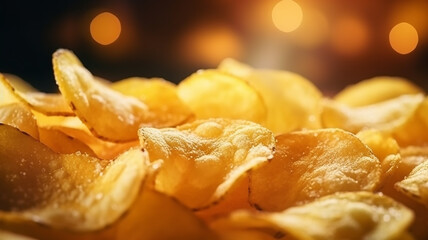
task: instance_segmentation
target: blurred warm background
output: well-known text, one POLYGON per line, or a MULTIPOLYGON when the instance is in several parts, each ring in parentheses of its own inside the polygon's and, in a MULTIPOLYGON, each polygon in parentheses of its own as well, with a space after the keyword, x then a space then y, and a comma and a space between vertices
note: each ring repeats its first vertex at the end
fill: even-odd
POLYGON ((73 1, 29 1, 25 3, 18 1, 3 1, 0 7, 0 72, 14 73, 43 91, 52 92, 57 91, 51 67, 51 54, 58 48, 67 48, 73 50, 87 68, 97 75, 113 81, 132 76, 161 77, 176 83, 198 69, 216 67, 223 58, 231 57, 259 68, 272 68, 293 71, 306 77, 326 93, 333 93, 347 85, 363 79, 381 75, 401 76, 410 79, 428 91, 428 0, 368 0, 352 1, 330 0, 209 0, 157 1, 153 0, 131 1, 91 1, 77 0, 73 1))

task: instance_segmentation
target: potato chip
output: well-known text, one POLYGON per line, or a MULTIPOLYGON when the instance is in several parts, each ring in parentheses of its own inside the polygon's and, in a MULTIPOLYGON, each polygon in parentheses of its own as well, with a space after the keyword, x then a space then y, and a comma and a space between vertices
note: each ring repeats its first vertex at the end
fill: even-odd
POLYGON ((249 202, 248 195, 249 197, 249 179, 248 174, 244 174, 246 175, 241 176, 221 198, 217 204, 213 204, 206 208, 196 212, 195 213, 197 216, 206 222, 210 222, 215 219, 227 215, 232 212, 241 209, 246 209, 250 210, 253 209, 249 202))
POLYGON ((428 207, 428 161, 425 161, 415 167, 405 179, 399 182, 395 185, 397 189, 412 198, 428 207))
POLYGON ((33 138, 38 139, 39 137, 39 133, 37 123, 35 118, 30 109, 25 105, 21 103, 16 102, 5 105, 0 105, 0 123, 6 124, 17 128, 33 137, 33 138))
POLYGON ((174 198, 150 189, 145 188, 136 201, 126 216, 113 227, 117 228, 114 239, 121 240, 121 239, 138 240, 166 240, 175 239, 198 240, 204 239, 209 240, 217 239, 214 233, 199 219, 194 215, 192 211, 181 204, 174 198))
POLYGON ((156 179, 156 189, 175 197, 192 209, 200 209, 205 208, 219 201, 230 189, 233 185, 245 172, 266 161, 272 157, 275 140, 273 134, 267 129, 255 123, 243 120, 216 119, 199 120, 173 128, 158 129, 154 128, 140 128, 139 133, 141 145, 148 151, 151 162, 162 158, 165 162, 156 179))
POLYGON ((334 194, 315 200, 314 202, 301 206, 290 208, 281 213, 273 213, 264 215, 262 218, 276 224, 298 239, 324 239, 328 240, 337 239, 365 239, 369 240, 394 239, 402 239, 401 237, 407 235, 406 230, 413 220, 413 213, 403 205, 385 196, 368 192, 349 192, 347 193, 334 194))
POLYGON ((193 114, 187 105, 184 104, 178 96, 177 91, 177 87, 172 83, 160 78, 156 78, 148 79, 146 78, 132 77, 115 82, 110 85, 111 88, 119 92, 128 96, 132 96, 138 98, 146 104, 152 113, 153 111, 162 120, 158 120, 170 126, 175 126, 183 123, 193 117, 193 114))
POLYGON ((13 74, 7 73, 3 73, 4 76, 13 87, 15 89, 16 89, 21 92, 37 92, 39 91, 30 84, 21 78, 13 74))
POLYGON ((400 151, 401 159, 397 168, 392 176, 388 178, 381 190, 385 194, 393 198, 403 204, 409 208, 414 212, 415 216, 415 220, 409 228, 409 232, 417 239, 428 239, 428 231, 427 227, 428 219, 428 208, 426 207, 415 199, 410 197, 395 187, 395 184, 401 181, 408 176, 411 171, 417 166, 422 163, 428 160, 428 147, 419 147, 413 146, 411 147, 401 148, 400 151))
MULTIPOLYGON (((20 101, 14 93, 13 88, 8 82, 4 75, 0 73, 0 105, 7 105, 13 103, 20 102, 20 101)), ((25 104, 25 103, 26 102, 22 103, 25 104)))
POLYGON ((404 95, 388 100, 374 104, 360 107, 351 107, 326 99, 324 103, 324 108, 321 117, 324 127, 337 127, 355 133, 359 132, 361 130, 373 128, 384 131, 391 132, 406 124, 406 123, 415 113, 425 98, 422 94, 417 94, 415 95, 404 95))
POLYGON ((67 135, 59 130, 55 129, 45 128, 39 128, 39 141, 47 146, 54 151, 58 153, 73 153, 78 152, 86 154, 93 156, 97 156, 91 148, 81 141, 68 135, 67 135))
POLYGON ((93 75, 85 68, 77 57, 70 51, 64 49, 60 49, 55 52, 53 56, 53 62, 55 78, 62 94, 77 115, 91 131, 97 137, 115 142, 122 142, 138 140, 137 132, 139 127, 143 125, 145 126, 164 127, 169 126, 170 122, 162 122, 164 119, 150 111, 146 104, 134 97, 124 95, 112 89, 108 86, 94 79, 93 75))
POLYGON ((29 91, 28 89, 24 89, 25 92, 22 92, 15 88, 4 76, 0 74, 0 93, 6 95, 0 98, 0 105, 15 102, 20 102, 27 105, 32 109, 43 113, 47 115, 55 115, 70 116, 75 115, 71 109, 67 104, 64 98, 59 94, 50 94, 38 92, 29 91))
POLYGON ((80 153, 70 154, 57 154, 33 138, 10 126, 0 124, 0 155, 2 160, 0 164, 0 188, 3 192, 0 196, 0 226, 14 225, 19 227, 28 223, 36 223, 53 228, 74 231, 92 231, 101 229, 118 220, 136 199, 138 192, 147 170, 148 155, 139 149, 131 149, 110 163, 80 153))
MULTIPOLYGON (((59 131, 63 133, 69 137, 71 142, 74 142, 78 148, 80 144, 76 142, 81 142, 88 146, 96 155, 98 157, 102 159, 106 159, 110 160, 115 158, 120 154, 132 147, 138 146, 140 142, 136 141, 121 143, 115 143, 107 141, 100 139, 93 135, 87 127, 83 124, 79 118, 75 117, 52 116, 48 116, 35 112, 34 111, 37 121, 37 125, 41 128, 46 129, 50 131, 59 131)), ((47 139, 41 139, 41 141, 51 141, 55 139, 49 139, 49 135, 47 139)), ((57 143, 51 143, 47 142, 46 145, 53 144, 59 144, 57 143)), ((86 152, 86 150, 82 148, 81 152, 86 152)), ((60 147, 70 148, 66 146, 62 146, 60 147)), ((74 147, 71 147, 72 150, 74 147)), ((59 133, 57 134, 63 135, 59 133)), ((50 145, 51 147, 55 147, 50 145)))
POLYGON ((334 100, 337 102, 342 103, 348 106, 352 107, 356 107, 369 105, 381 102, 398 97, 402 95, 425 93, 422 89, 406 79, 398 77, 380 76, 382 77, 376 77, 364 80, 357 83, 349 86, 335 95, 334 100))
POLYGON ((389 135, 386 134, 374 129, 358 132, 357 137, 372 150, 375 156, 380 160, 382 172, 379 187, 382 187, 389 178, 394 174, 397 169, 399 165, 401 160, 400 149, 396 140, 389 135))
POLYGON ((33 238, 32 238, 17 234, 5 231, 0 229, 0 239, 11 240, 37 240, 33 238))
POLYGON ((249 120, 258 123, 264 123, 266 119, 266 107, 262 98, 259 93, 240 78, 218 70, 200 70, 183 80, 178 86, 178 94, 184 103, 186 103, 195 114, 198 119, 214 118, 216 117, 249 120))
POLYGON ((413 146, 417 145, 419 146, 423 146, 428 144, 428 134, 421 134, 428 132, 428 98, 425 97, 424 101, 420 104, 415 112, 407 122, 403 125, 398 128, 393 134, 394 137, 400 145, 404 147, 409 146, 413 146))
POLYGON ((320 128, 320 123, 321 101, 322 94, 310 81, 299 75, 291 72, 283 71, 254 69, 241 63, 228 59, 220 64, 219 69, 236 75, 242 77, 262 95, 267 107, 267 117, 266 126, 276 134, 283 133, 298 129, 307 128, 320 128))
POLYGON ((369 148, 354 135, 339 129, 321 129, 287 133, 276 137, 276 145, 274 157, 269 163, 251 171, 250 178, 250 202, 258 209, 272 211, 279 211, 291 206, 307 202, 319 197, 342 191, 372 191, 378 186, 381 172, 379 160, 373 155, 369 148))

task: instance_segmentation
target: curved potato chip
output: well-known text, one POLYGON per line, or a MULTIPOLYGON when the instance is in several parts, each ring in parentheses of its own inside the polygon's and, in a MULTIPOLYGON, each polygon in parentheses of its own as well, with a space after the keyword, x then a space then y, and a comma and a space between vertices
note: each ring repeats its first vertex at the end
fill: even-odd
POLYGON ((178 96, 176 85, 161 78, 156 78, 148 79, 146 78, 132 77, 115 82, 110 85, 111 88, 123 94, 135 97, 147 104, 148 108, 157 115, 165 125, 174 126, 184 123, 194 116, 193 114, 187 105, 184 104, 178 96))
POLYGON ((8 82, 4 75, 0 73, 0 105, 5 105, 13 103, 20 102, 20 98, 19 100, 13 90, 13 88, 8 82))
POLYGON ((91 148, 87 145, 81 141, 68 135, 64 133, 59 130, 50 128, 45 128, 41 127, 39 130, 39 141, 47 146, 54 151, 58 153, 62 153, 64 154, 69 153, 73 153, 78 152, 91 155, 92 156, 97 156, 91 148))
POLYGON ((316 198, 337 192, 346 191, 373 191, 379 183, 381 171, 379 161, 372 153, 369 148, 354 135, 339 129, 322 129, 309 131, 293 132, 277 136, 277 140, 274 157, 269 163, 251 171, 250 176, 250 202, 258 209, 273 211, 283 210, 288 207, 310 201, 316 198))
POLYGON ((74 114, 70 107, 67 104, 64 98, 59 94, 52 94, 37 92, 30 91, 22 92, 15 88, 4 76, 0 74, 0 89, 1 87, 0 93, 7 95, 0 98, 1 103, 21 102, 21 103, 25 104, 35 111, 38 111, 47 115, 52 115, 73 116, 74 114))
POLYGON ((357 137, 372 150, 375 156, 380 160, 382 172, 379 187, 381 188, 387 181, 395 172, 397 170, 401 160, 400 149, 398 144, 395 139, 388 135, 379 131, 374 129, 357 132, 357 137))
POLYGON ((0 188, 3 192, 0 196, 0 225, 18 225, 31 222, 59 229, 64 229, 72 231, 91 231, 103 228, 118 220, 136 199, 140 187, 146 173, 148 162, 148 155, 139 149, 129 150, 110 163, 80 153, 70 154, 58 154, 29 136, 10 126, 0 124, 0 154, 2 161, 0 161, 0 188))
POLYGON ((247 174, 245 174, 238 179, 233 185, 228 192, 224 194, 218 202, 218 204, 214 204, 206 208, 196 212, 195 213, 197 216, 206 222, 210 222, 214 219, 227 215, 232 212, 238 210, 242 209, 246 209, 250 210, 253 209, 248 200, 249 190, 249 178, 247 174))
POLYGON ((396 77, 380 76, 382 77, 376 77, 364 80, 359 82, 354 85, 349 86, 335 95, 334 100, 337 102, 342 103, 348 106, 355 107, 369 105, 377 103, 398 97, 402 95, 425 93, 422 89, 415 85, 407 79, 396 77))
POLYGON ((275 142, 273 134, 267 129, 255 123, 243 120, 221 119, 199 120, 173 128, 158 129, 154 128, 140 128, 139 133, 141 144, 148 152, 151 162, 160 159, 164 160, 164 164, 156 179, 156 189, 175 197, 192 209, 200 209, 208 207, 220 200, 240 177, 247 171, 271 158, 275 142))
POLYGON ((35 117, 31 111, 27 106, 18 102, 14 102, 16 103, 11 103, 7 105, 0 105, 0 123, 6 124, 15 127, 28 134, 37 140, 39 137, 39 133, 37 123, 35 117))
POLYGON ((118 223, 118 229, 115 234, 117 240, 125 239, 134 240, 166 240, 175 239, 198 240, 204 239, 209 240, 218 239, 215 235, 201 220, 197 218, 191 210, 187 208, 172 197, 153 190, 146 187, 135 202, 133 206, 123 220, 118 223))
POLYGON ((0 229, 0 239, 11 240, 36 240, 36 239, 21 235, 6 231, 0 229))
POLYGON ((373 128, 384 131, 392 132, 405 124, 415 113, 425 98, 422 94, 417 94, 415 95, 404 95, 378 103, 360 107, 351 107, 329 100, 325 99, 324 104, 324 108, 321 117, 324 127, 337 127, 355 133, 359 132, 361 130, 373 128))
POLYGON ((394 239, 413 239, 406 231, 413 219, 413 215, 411 211, 401 204, 386 196, 369 192, 359 191, 361 192, 350 192, 338 193, 322 197, 310 203, 286 209, 285 211, 272 213, 262 212, 236 211, 227 217, 221 218, 213 222, 210 226, 217 231, 222 232, 227 232, 233 230, 256 230, 270 235, 276 239, 335 240, 345 239, 354 240, 367 239, 367 240, 394 239))
POLYGON ((233 75, 217 70, 201 70, 188 77, 178 84, 178 94, 184 103, 186 103, 195 114, 198 119, 203 119, 217 117, 249 120, 258 123, 264 123, 266 119, 266 106, 260 94, 243 80, 233 75))
POLYGON ((428 99, 426 96, 422 103, 421 103, 415 112, 406 123, 398 128, 393 134, 394 137, 401 146, 412 146, 416 145, 423 146, 428 144, 428 134, 420 134, 428 132, 428 99))
MULTIPOLYGON (((81 122, 79 118, 75 117, 52 116, 48 116, 35 112, 33 113, 36 117, 39 128, 48 129, 54 131, 59 131, 63 133, 73 139, 72 142, 77 142, 79 141, 90 147, 91 151, 95 153, 98 158, 112 160, 120 154, 132 147, 138 146, 140 142, 136 141, 121 143, 116 143, 107 141, 100 139, 93 135, 87 127, 81 122)), ((84 149, 83 152, 87 152, 84 149)), ((48 141, 50 140, 44 139, 48 141)))
POLYGON ((378 194, 367 192, 350 192, 334 194, 320 198, 311 203, 296 207, 290 208, 281 213, 274 213, 262 215, 261 218, 272 223, 276 224, 287 232, 299 239, 324 239, 328 240, 339 239, 356 239, 377 240, 402 239, 402 237, 407 235, 406 231, 413 219, 413 213, 403 205, 388 197, 378 194))
POLYGON ((321 102, 322 94, 310 81, 299 75, 291 72, 283 71, 254 69, 241 63, 228 59, 220 64, 219 69, 241 77, 246 80, 252 86, 261 94, 266 104, 267 110, 267 115, 266 126, 276 134, 283 133, 298 129, 307 128, 319 128, 320 124, 321 102))
POLYGON ((21 92, 37 92, 39 91, 30 84, 21 78, 13 74, 7 73, 3 73, 4 76, 13 87, 14 88, 21 92))
POLYGON ((428 161, 425 161, 415 167, 405 179, 395 184, 395 187, 400 191, 417 201, 421 202, 423 204, 428 207, 428 161))
POLYGON ((55 78, 61 92, 79 118, 84 122, 94 135, 103 139, 115 142, 123 142, 137 140, 138 138, 137 132, 140 125, 162 127, 168 126, 168 123, 161 122, 157 115, 150 112, 146 104, 136 98, 130 96, 126 96, 112 89, 108 86, 94 79, 93 75, 86 69, 75 55, 70 51, 64 49, 60 49, 55 52, 53 56, 53 62, 55 78))

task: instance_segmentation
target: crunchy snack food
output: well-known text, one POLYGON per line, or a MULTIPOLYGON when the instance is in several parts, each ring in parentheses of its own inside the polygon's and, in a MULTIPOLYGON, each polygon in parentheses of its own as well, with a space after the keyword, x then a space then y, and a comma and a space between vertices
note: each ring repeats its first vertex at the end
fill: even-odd
POLYGON ((93 76, 70 50, 60 49, 53 54, 54 74, 60 93, 42 93, 18 77, 10 74, 0 74, 0 238, 15 239, 114 240, 196 239, 221 240, 246 239, 428 239, 428 134, 428 99, 422 89, 401 78, 377 77, 349 87, 330 98, 326 96, 310 81, 294 73, 276 70, 256 69, 232 59, 225 59, 217 69, 203 70, 189 76, 177 85, 160 78, 151 79, 136 77, 113 82, 93 76))

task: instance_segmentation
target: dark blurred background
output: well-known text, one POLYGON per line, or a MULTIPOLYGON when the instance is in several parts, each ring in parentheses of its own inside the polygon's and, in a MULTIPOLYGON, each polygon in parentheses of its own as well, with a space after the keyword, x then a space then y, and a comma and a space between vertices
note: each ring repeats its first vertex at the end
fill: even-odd
POLYGON ((0 72, 12 73, 26 80, 42 91, 57 92, 52 70, 51 55, 57 48, 67 48, 73 51, 93 74, 114 81, 133 76, 160 77, 177 83, 198 69, 216 67, 223 58, 231 57, 258 68, 270 68, 288 70, 298 73, 309 79, 324 92, 333 93, 352 83, 368 78, 381 75, 400 76, 409 79, 428 91, 428 0, 366 0, 354 1, 332 0, 281 0, 184 0, 180 1, 154 0, 133 1, 129 0, 103 1, 76 0, 72 1, 2 1, 0 5, 0 72), (97 27, 94 18, 103 11, 114 14, 120 22, 120 34, 115 33, 115 24, 101 21, 101 27, 97 27), (405 22, 397 30, 392 30, 397 24, 405 22), (94 19, 92 32, 90 27, 94 19))

